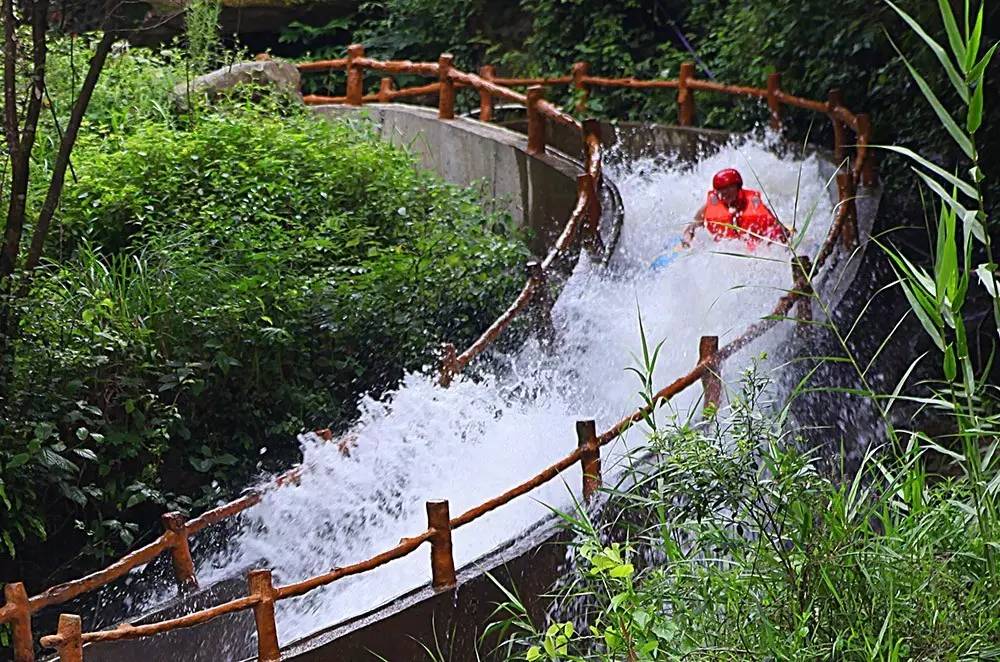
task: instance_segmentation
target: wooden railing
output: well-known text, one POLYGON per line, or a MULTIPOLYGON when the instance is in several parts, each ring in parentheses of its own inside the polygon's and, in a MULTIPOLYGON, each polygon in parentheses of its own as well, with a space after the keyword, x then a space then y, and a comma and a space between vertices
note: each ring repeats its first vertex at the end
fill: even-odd
MULTIPOLYGON (((572 84, 580 91, 577 111, 584 112, 591 87, 677 88, 678 122, 685 127, 694 121, 694 90, 751 96, 767 100, 772 126, 780 127, 782 104, 826 114, 834 124, 834 153, 839 162, 846 160, 845 128, 858 135, 853 168, 841 168, 837 176, 839 201, 831 229, 814 262, 803 256, 793 259, 792 289, 778 300, 771 313, 720 349, 717 336, 702 337, 697 365, 652 396, 651 401, 598 436, 592 419, 576 423, 577 445, 567 456, 510 490, 452 518, 446 501, 427 502, 428 527, 372 558, 285 586, 274 586, 270 569, 249 572, 247 596, 180 617, 138 626, 124 624, 110 630, 83 632, 79 615, 61 614, 56 634, 42 637, 42 646, 56 649, 64 662, 81 662, 85 643, 135 639, 195 626, 230 613, 253 610, 257 635, 259 661, 280 660, 274 605, 277 601, 299 596, 348 576, 363 573, 412 553, 425 543, 430 543, 431 585, 438 590, 449 589, 457 583, 451 545, 453 531, 549 481, 579 461, 583 472, 583 496, 588 500, 601 486, 601 448, 624 434, 633 425, 644 420, 654 408, 701 381, 705 408, 718 406, 722 395, 721 368, 724 361, 790 315, 794 308, 799 329, 807 329, 812 319, 812 278, 839 244, 851 249, 857 241, 856 181, 874 185, 876 176, 869 150, 871 128, 868 116, 851 114, 835 89, 824 103, 800 98, 781 91, 779 74, 771 74, 766 89, 726 85, 695 79, 693 65, 683 64, 678 80, 645 80, 590 77, 586 62, 574 65, 570 76, 531 79, 497 78, 493 67, 483 66, 478 76, 455 69, 450 55, 442 55, 437 63, 374 60, 364 57, 364 47, 353 45, 345 58, 298 65, 301 72, 346 70, 346 93, 343 97, 305 96, 308 104, 345 103, 353 106, 437 93, 439 119, 447 121, 455 119, 455 88, 470 87, 480 94, 480 119, 490 120, 495 98, 526 106, 528 119, 527 153, 538 156, 545 153, 545 123, 550 121, 580 130, 585 158, 584 171, 578 178, 577 203, 552 249, 540 263, 529 263, 526 284, 507 310, 461 354, 451 344, 445 346, 438 382, 445 387, 533 303, 548 312, 547 275, 559 256, 570 251, 578 234, 587 250, 599 251, 601 163, 602 150, 598 124, 591 120, 580 122, 544 99, 544 86, 572 84), (363 94, 365 70, 434 77, 436 83, 396 90, 388 77, 381 80, 378 94, 363 94), (527 95, 514 92, 512 86, 528 86, 527 95)), ((6 584, 0 624, 11 624, 15 662, 33 662, 32 616, 42 609, 60 604, 118 579, 169 550, 180 592, 198 587, 188 543, 189 536, 258 504, 261 496, 251 493, 190 520, 175 512, 163 515, 164 534, 102 570, 29 598, 22 583, 6 584)), ((276 486, 297 482, 299 467, 276 478, 276 486)), ((331 438, 329 431, 319 432, 327 441, 331 438)))

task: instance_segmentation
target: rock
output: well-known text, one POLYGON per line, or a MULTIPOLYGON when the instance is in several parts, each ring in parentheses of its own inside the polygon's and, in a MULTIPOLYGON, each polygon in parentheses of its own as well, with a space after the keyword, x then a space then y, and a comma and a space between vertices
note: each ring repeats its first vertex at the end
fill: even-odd
POLYGON ((181 83, 174 87, 172 94, 175 105, 181 109, 186 109, 189 95, 202 95, 210 99, 215 98, 239 85, 250 83, 274 87, 278 91, 301 100, 300 83, 300 74, 295 66, 287 62, 268 59, 261 59, 256 61, 235 63, 191 80, 190 83, 181 83))

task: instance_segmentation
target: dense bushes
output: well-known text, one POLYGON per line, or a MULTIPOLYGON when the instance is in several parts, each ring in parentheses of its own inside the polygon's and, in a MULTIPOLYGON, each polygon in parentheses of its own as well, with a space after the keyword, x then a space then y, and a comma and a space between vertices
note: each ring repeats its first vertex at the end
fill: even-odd
POLYGON ((27 551, 52 534, 100 557, 130 543, 139 525, 164 508, 197 508, 240 486, 255 469, 292 460, 297 431, 348 422, 360 393, 379 392, 399 379, 403 371, 428 364, 439 341, 467 342, 495 317, 516 291, 523 254, 501 216, 483 213, 472 195, 417 171, 410 155, 380 142, 366 123, 319 121, 304 111, 263 104, 200 114, 176 128, 150 120, 125 132, 93 131, 74 154, 77 181, 67 188, 60 216, 60 234, 50 247, 51 263, 37 276, 32 295, 21 304, 22 327, 7 397, 3 400, 0 463, 5 508, 0 510, 5 553, 31 564, 27 551))
POLYGON ((761 374, 749 371, 742 395, 734 398, 732 416, 694 427, 669 425, 650 433, 649 446, 637 450, 627 476, 608 490, 608 500, 601 512, 567 517, 578 533, 572 544, 573 571, 546 626, 536 629, 515 600, 505 605, 514 634, 507 640, 509 659, 578 661, 659 660, 930 660, 991 659, 1000 653, 1000 578, 990 560, 996 544, 997 516, 977 500, 972 479, 926 475, 921 466, 919 442, 909 460, 899 462, 872 448, 857 475, 830 477, 814 454, 798 451, 788 419, 763 397, 761 374))

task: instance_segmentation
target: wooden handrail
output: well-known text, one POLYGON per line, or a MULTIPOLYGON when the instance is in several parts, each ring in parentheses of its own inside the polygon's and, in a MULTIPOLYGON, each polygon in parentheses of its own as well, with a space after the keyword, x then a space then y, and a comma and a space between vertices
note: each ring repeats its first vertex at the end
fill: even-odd
POLYGON ((551 480, 580 460, 582 451, 578 446, 574 451, 555 463, 546 468, 528 480, 509 490, 495 497, 472 508, 451 520, 451 524, 453 529, 466 525, 493 510, 531 491, 537 487, 551 480))
POLYGON ((490 80, 484 79, 477 75, 461 71, 457 69, 450 69, 449 76, 457 83, 474 88, 510 102, 516 103, 522 105, 527 105, 527 96, 504 87, 490 80))
POLYGON ((431 538, 434 532, 427 530, 411 538, 405 538, 396 546, 366 560, 347 566, 335 568, 329 572, 292 584, 280 587, 276 591, 277 600, 284 599, 298 596, 347 576, 360 574, 386 564, 409 554, 431 538))
POLYGON ((688 87, 694 90, 711 91, 734 95, 740 95, 760 98, 764 98, 768 95, 766 89, 747 86, 729 85, 696 78, 691 78, 688 82, 688 87))
POLYGON ((233 501, 206 512, 199 516, 187 521, 186 526, 189 533, 193 534, 246 510, 260 502, 261 495, 255 492, 251 492, 233 501))
POLYGON ((496 84, 507 87, 516 86, 527 86, 540 85, 549 86, 569 84, 573 82, 573 76, 559 76, 561 77, 537 78, 513 78, 495 77, 492 79, 496 84))
MULTIPOLYGON (((154 623, 139 625, 122 624, 114 629, 82 633, 83 643, 103 642, 136 639, 152 636, 174 630, 197 626, 224 615, 245 610, 257 604, 259 598, 251 596, 238 598, 222 604, 179 617, 154 623)), ((53 636, 42 637, 41 644, 46 647, 55 648, 61 644, 57 635, 53 636)))
POLYGON ((304 73, 337 70, 345 70, 349 61, 345 58, 317 61, 305 63, 300 63, 296 65, 299 72, 304 73))
POLYGON ((611 87, 642 89, 676 89, 680 86, 678 80, 642 80, 631 77, 625 78, 612 78, 592 76, 585 76, 581 78, 581 83, 592 86, 611 87))
MULTIPOLYGON (((379 61, 363 56, 363 48, 355 44, 349 58, 299 64, 299 72, 342 69, 356 72, 351 93, 356 103, 440 93, 443 82, 395 90, 383 82, 379 94, 358 95, 358 82, 363 69, 439 77, 457 87, 472 87, 482 94, 526 105, 528 97, 503 86, 574 84, 586 93, 586 86, 653 88, 676 88, 687 95, 687 119, 693 118, 692 90, 713 91, 768 99, 774 124, 780 103, 827 114, 833 122, 839 146, 841 125, 850 127, 858 135, 857 158, 842 190, 834 222, 809 274, 818 271, 846 231, 853 205, 853 183, 860 175, 873 184, 874 172, 867 148, 872 136, 870 122, 865 115, 855 115, 842 105, 839 93, 832 92, 824 103, 781 92, 777 78, 771 78, 767 89, 722 84, 695 79, 693 65, 682 66, 682 81, 617 79, 588 76, 585 63, 576 63, 573 76, 535 79, 517 79, 476 76, 438 63, 416 63, 409 61, 379 61)), ((785 318, 796 304, 811 296, 812 288, 801 265, 795 289, 782 296, 769 316, 747 328, 743 334, 719 349, 716 341, 707 344, 703 338, 698 365, 654 394, 649 404, 636 410, 599 436, 578 431, 579 444, 568 455, 517 486, 449 520, 449 533, 551 480, 578 461, 584 461, 584 491, 587 496, 598 488, 600 467, 599 448, 616 439, 660 405, 702 379, 707 401, 716 402, 720 364, 785 318)), ((553 248, 528 280, 513 303, 464 353, 451 358, 452 375, 465 367, 506 329, 515 316, 526 308, 558 256, 568 250, 584 219, 600 210, 597 195, 601 178, 601 140, 593 123, 581 123, 548 101, 539 98, 534 104, 539 113, 558 123, 581 130, 585 156, 585 173, 578 178, 577 203, 553 248)), ((298 596, 347 576, 360 574, 407 555, 442 533, 440 523, 369 559, 272 590, 266 596, 258 593, 180 617, 142 626, 123 625, 111 630, 79 634, 79 621, 69 616, 60 628, 83 643, 139 638, 196 625, 226 614, 259 607, 263 600, 275 601, 298 596)), ((151 542, 102 570, 75 581, 60 584, 27 601, 29 614, 62 602, 117 579, 134 568, 175 547, 179 535, 188 536, 258 504, 262 496, 254 492, 181 523, 151 542)), ((0 624, 19 619, 17 605, 9 603, 0 608, 0 624)), ((306 103, 345 103, 349 97, 306 96, 306 103)), ((59 634, 41 638, 43 646, 59 648, 70 643, 59 634)), ((448 585, 447 557, 438 560, 437 584, 448 585)), ((298 466, 276 478, 276 485, 297 481, 298 466)), ((273 635, 273 607, 265 620, 273 635)), ((278 659, 272 654, 261 649, 261 659, 278 659)))
POLYGON ((390 61, 382 61, 373 59, 366 57, 356 59, 355 64, 360 67, 388 73, 421 75, 431 77, 437 77, 439 72, 439 67, 438 63, 428 62, 415 62, 408 60, 390 61))
POLYGON ((52 587, 30 599, 31 608, 33 613, 50 606, 66 602, 80 595, 110 583, 123 576, 136 567, 148 563, 170 548, 168 537, 164 534, 145 546, 125 556, 103 569, 76 580, 63 583, 52 587))

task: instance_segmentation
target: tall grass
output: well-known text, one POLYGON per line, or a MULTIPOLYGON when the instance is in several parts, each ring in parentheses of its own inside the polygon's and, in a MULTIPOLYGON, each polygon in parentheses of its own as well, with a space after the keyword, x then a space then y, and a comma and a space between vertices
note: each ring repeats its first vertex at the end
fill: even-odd
POLYGON ((195 71, 199 74, 203 73, 214 61, 220 52, 219 19, 221 11, 221 0, 191 0, 185 14, 185 19, 188 56, 195 71))

